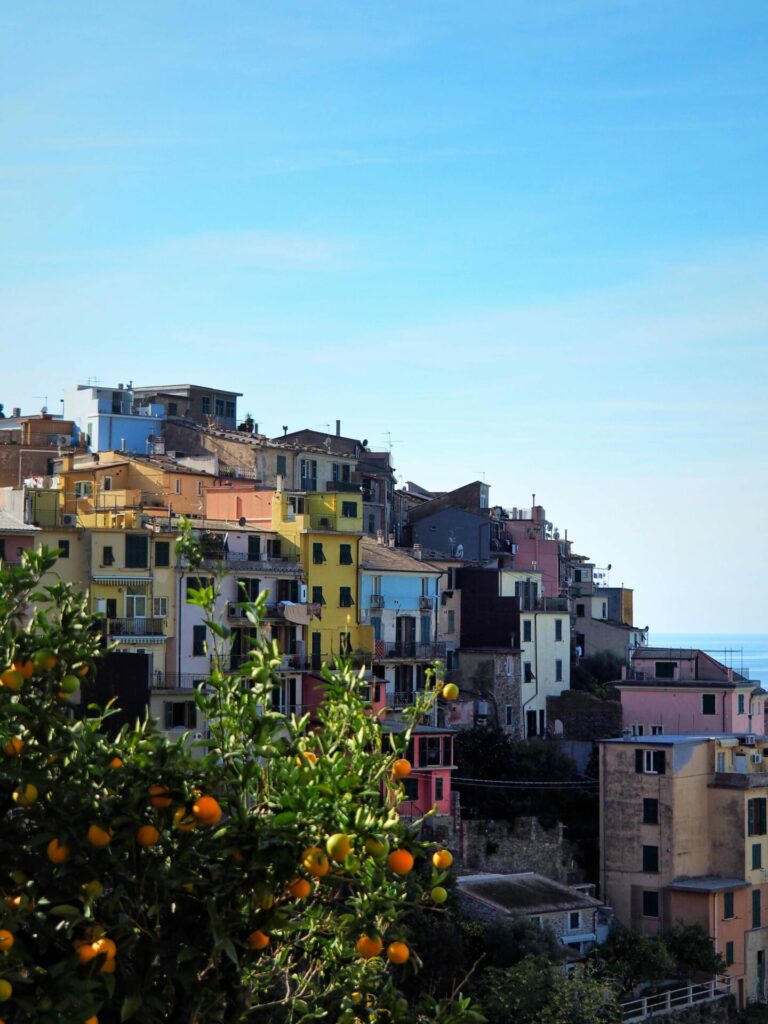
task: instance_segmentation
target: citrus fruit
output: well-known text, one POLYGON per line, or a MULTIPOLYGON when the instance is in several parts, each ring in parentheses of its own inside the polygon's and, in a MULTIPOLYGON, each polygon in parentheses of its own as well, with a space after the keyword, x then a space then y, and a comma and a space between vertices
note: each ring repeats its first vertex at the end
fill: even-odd
POLYGON ((38 798, 38 791, 36 786, 31 783, 27 783, 24 787, 16 790, 12 794, 13 800, 20 806, 29 806, 35 803, 38 798))
POLYGON ((453 863, 453 855, 447 850, 443 849, 435 852, 432 856, 433 865, 440 870, 445 870, 451 867, 453 863))
POLYGON ((295 759, 296 764, 300 767, 306 767, 305 762, 312 766, 315 766, 317 762, 317 755, 310 751, 303 751, 299 757, 298 755, 295 759))
POLYGON ((104 888, 103 884, 99 880, 95 879, 85 883, 81 887, 81 889, 87 898, 95 899, 99 897, 103 894, 104 888))
POLYGON ((70 674, 64 677, 59 684, 60 691, 63 691, 64 693, 71 694, 80 688, 80 677, 70 674))
POLYGON ((13 933, 6 929, 0 929, 0 952, 6 952, 11 949, 15 941, 13 933))
POLYGON ((87 834, 88 841, 93 847, 102 848, 108 846, 111 841, 112 837, 111 831, 93 823, 89 828, 87 834))
POLYGON ((80 940, 75 943, 75 949, 76 949, 79 961, 82 964, 88 963, 94 959, 98 955, 96 950, 94 949, 93 944, 85 940, 80 940))
POLYGON ((395 874, 402 875, 408 874, 412 869, 414 865, 414 857, 410 852, 404 849, 399 849, 391 852, 387 858, 387 863, 389 867, 395 874))
POLYGON ((34 671, 34 665, 32 661, 28 659, 18 659, 13 662, 12 667, 15 671, 19 672, 25 679, 30 677, 34 671))
POLYGON ((343 833, 336 833, 329 837, 326 843, 326 849, 331 858, 338 863, 342 863, 351 850, 351 843, 349 837, 343 833))
POLYGON ((170 806, 172 801, 170 796, 168 796, 168 788, 163 785, 157 784, 149 787, 149 802, 151 806, 158 808, 166 808, 170 806))
POLYGON ((412 767, 411 762, 404 758, 399 758, 394 763, 392 767, 392 774, 394 778, 399 779, 405 778, 411 773, 412 767))
POLYGON ((197 826, 197 820, 191 812, 185 807, 180 807, 175 812, 173 818, 173 827, 181 831, 193 831, 197 826))
POLYGON ((11 668, 4 671, 0 677, 0 683, 6 688, 16 693, 21 687, 24 681, 24 677, 21 672, 11 668))
POLYGON ((370 836, 365 841, 365 848, 367 853, 375 859, 384 859, 389 851, 389 845, 387 839, 374 836, 370 836))
POLYGON ((19 756, 22 752, 24 747, 24 740, 20 737, 16 736, 11 738, 5 745, 3 749, 5 755, 10 758, 19 756))
POLYGON ((50 671, 56 667, 58 660, 54 652, 47 649, 43 649, 36 652, 33 656, 34 668, 39 671, 50 671))
POLYGON ((452 701, 457 699, 460 691, 457 685, 453 683, 447 683, 442 689, 442 696, 445 700, 452 701))
POLYGON ((217 824, 220 820, 222 816, 222 810, 216 799, 210 796, 200 796, 193 805, 192 811, 198 821, 205 826, 211 826, 217 824))
POLYGON ((291 896, 296 899, 302 899, 307 897, 311 891, 311 885, 306 879, 300 878, 296 878, 288 885, 288 891, 291 896))
POLYGON ((63 864, 69 859, 70 853, 69 847, 65 844, 60 842, 58 838, 54 838, 49 843, 47 847, 47 856, 54 864, 63 864))
POLYGON ((116 769, 123 767, 123 762, 121 758, 116 756, 117 757, 112 758, 109 763, 109 767, 116 769))
POLYGON ((430 897, 434 903, 439 904, 446 902, 448 895, 447 890, 441 886, 436 886, 431 890, 430 897))
POLYGON ((116 962, 115 958, 110 958, 108 957, 101 966, 100 971, 103 973, 111 974, 116 972, 116 962))
POLYGON ((154 825, 146 824, 137 828, 136 837, 136 841, 138 845, 144 848, 150 847, 156 845, 160 839, 160 832, 154 825))
POLYGON ((308 873, 314 877, 322 877, 328 873, 330 866, 328 858, 324 851, 318 847, 310 847, 303 852, 301 856, 301 861, 302 865, 308 873))
POLYGON ((364 933, 356 942, 356 949, 359 954, 366 959, 371 959, 377 956, 382 952, 383 946, 382 940, 378 937, 372 937, 364 933))
POLYGON ((396 941, 389 944, 387 948, 387 957, 390 962, 397 965, 407 962, 410 956, 410 949, 406 943, 400 941, 396 941))
POLYGON ((99 1024, 98 1018, 95 1014, 84 1021, 84 1024, 99 1024))
POLYGON ((13 991, 13 988, 10 982, 5 979, 0 979, 0 1002, 10 999, 13 991))
POLYGON ((247 944, 250 949, 259 950, 265 949, 269 944, 270 940, 269 936, 259 930, 254 930, 248 937, 246 941, 247 944))

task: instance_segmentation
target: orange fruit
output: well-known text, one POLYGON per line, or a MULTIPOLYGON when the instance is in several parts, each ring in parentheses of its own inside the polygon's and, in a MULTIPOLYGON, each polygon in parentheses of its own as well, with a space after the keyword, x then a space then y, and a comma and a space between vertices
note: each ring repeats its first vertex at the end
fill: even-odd
POLYGON ((163 785, 157 784, 149 787, 149 802, 151 806, 158 808, 166 808, 170 806, 172 802, 171 798, 168 794, 168 788, 163 785))
POLYGON ((259 930, 255 930, 247 938, 246 943, 250 949, 257 950, 264 950, 269 944, 270 940, 269 936, 259 930))
POLYGON ((5 755, 10 758, 19 756, 24 748, 24 742, 21 737, 15 736, 10 739, 5 745, 3 749, 5 755))
POLYGON ((7 906, 10 910, 16 910, 20 908, 22 903, 22 896, 18 895, 19 896, 8 896, 4 897, 4 901, 7 906))
POLYGON ((447 850, 442 849, 435 852, 432 856, 433 865, 439 870, 445 870, 451 867, 453 863, 453 855, 447 850))
POLYGON ((93 823, 89 828, 87 834, 88 841, 93 847, 102 848, 108 846, 112 838, 112 832, 93 823))
POLYGON ((303 751, 299 757, 298 755, 295 759, 296 764, 300 767, 306 767, 305 760, 310 766, 315 766, 317 763, 317 755, 310 751, 303 751))
POLYGON ((136 841, 139 846, 146 848, 156 845, 160 839, 160 832, 154 825, 146 824, 137 828, 136 837, 136 841))
POLYGON ((117 757, 112 758, 109 763, 109 767, 116 769, 123 767, 123 762, 121 758, 116 756, 117 757))
POLYGON ((88 898, 94 899, 99 897, 103 894, 104 888, 103 884, 98 879, 94 879, 81 885, 81 889, 85 896, 88 898))
POLYGON ((13 988, 10 982, 5 979, 0 979, 0 1002, 10 999, 13 991, 13 988))
POLYGON ((27 783, 23 788, 13 791, 12 796, 14 801, 20 806, 30 806, 36 802, 38 798, 38 791, 36 786, 31 783, 27 783))
POLYGON ((73 668, 74 671, 79 677, 83 678, 87 675, 89 671, 89 667, 87 663, 77 663, 73 668))
POLYGON ((93 944, 85 940, 80 940, 74 943, 78 956, 79 962, 82 964, 88 963, 98 955, 96 950, 94 949, 93 944))
POLYGON ((186 807, 180 807, 174 812, 173 821, 173 827, 181 831, 193 831, 197 826, 197 820, 186 807))
POLYGON ((59 838, 53 838, 47 846, 47 856, 54 864, 63 864, 69 859, 70 853, 69 847, 65 844, 60 842, 59 838))
POLYGON ((327 856, 321 848, 317 847, 310 847, 303 852, 301 856, 301 861, 302 865, 308 873, 314 877, 321 877, 327 874, 330 868, 330 864, 327 856))
POLYGON ((390 962, 397 965, 406 963, 410 956, 410 949, 406 943, 400 941, 396 941, 389 944, 387 948, 387 957, 390 962))
POLYGON ((405 758, 399 758, 394 763, 392 767, 392 774, 394 778, 399 779, 405 778, 411 773, 412 767, 410 761, 405 758))
POLYGON ((445 700, 452 701, 457 699, 460 691, 457 685, 453 683, 447 683, 442 689, 442 696, 445 700))
POLYGON ((113 958, 107 958, 104 962, 100 969, 100 972, 110 974, 115 973, 116 969, 116 960, 113 958))
POLYGON ((383 951, 383 941, 378 937, 372 937, 364 933, 357 941, 355 947, 358 953, 366 959, 371 959, 378 956, 383 951))
POLYGON ((18 692, 24 681, 24 677, 22 673, 12 668, 5 670, 0 677, 0 683, 6 688, 14 692, 18 692))
POLYGON ((382 838, 375 836, 369 836, 365 841, 365 846, 366 852, 376 860, 384 859, 389 851, 389 844, 386 838, 382 838))
POLYGON ((94 1015, 90 1017, 83 1023, 86 1024, 99 1024, 98 1017, 94 1015))
POLYGON ((445 903, 448 897, 448 892, 443 886, 436 886, 431 889, 430 896, 433 902, 437 904, 441 904, 445 903))
POLYGON ((6 952, 10 950, 15 941, 13 933, 6 929, 0 929, 0 952, 6 952))
POLYGON ((58 663, 58 659, 54 652, 46 649, 35 652, 33 658, 34 668, 39 671, 50 671, 54 669, 58 663))
POLYGON ((402 875, 408 874, 412 869, 414 865, 414 857, 410 852, 404 849, 399 849, 391 852, 387 858, 387 863, 389 867, 395 874, 402 875))
POLYGON ((34 672, 34 665, 32 661, 28 659, 18 659, 13 662, 12 667, 15 671, 19 672, 25 679, 29 678, 34 672))
POLYGON ((211 826, 217 824, 222 817, 222 809, 216 799, 210 796, 201 796, 193 803, 192 811, 198 821, 205 826, 211 826))
POLYGON ((296 878, 288 885, 288 891, 291 896, 296 899, 304 899, 310 894, 312 889, 311 885, 306 879, 300 878, 296 878))
POLYGON ((65 676, 61 681, 59 685, 60 687, 60 691, 68 695, 72 694, 80 688, 80 681, 79 677, 70 674, 65 676))
POLYGON ((336 833, 328 838, 326 842, 326 849, 331 858, 338 863, 343 863, 345 859, 351 850, 351 842, 348 836, 343 833, 336 833))

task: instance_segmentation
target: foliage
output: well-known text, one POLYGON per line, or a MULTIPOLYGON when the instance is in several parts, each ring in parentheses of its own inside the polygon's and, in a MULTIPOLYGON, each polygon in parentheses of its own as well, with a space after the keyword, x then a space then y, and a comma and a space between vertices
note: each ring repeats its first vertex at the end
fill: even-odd
POLYGON ((486 1016, 488 1024, 508 1024, 511 1020, 517 1024, 614 1024, 620 1020, 620 1012, 614 993, 609 985, 581 967, 568 977, 542 956, 528 956, 514 966, 506 968, 489 967, 474 984, 472 990, 486 1016))
MULTIPOLYGON (((194 698, 213 735, 197 752, 158 733, 149 721, 108 738, 103 728, 106 713, 92 705, 84 716, 75 707, 78 679, 86 695, 101 652, 101 634, 82 597, 61 584, 39 590, 39 579, 55 562, 46 551, 26 555, 21 569, 0 572, 0 849, 0 926, 15 938, 0 965, 0 978, 12 985, 12 995, 1 1007, 15 1024, 79 1024, 97 1013, 100 1024, 131 1020, 201 1024, 242 1021, 432 1021, 451 1024, 481 1020, 466 999, 404 998, 400 983, 420 967, 417 947, 403 966, 392 967, 380 956, 365 960, 355 948, 362 935, 412 944, 407 916, 415 907, 439 917, 427 893, 446 878, 428 863, 429 846, 398 818, 395 807, 403 792, 391 776, 391 762, 407 748, 409 731, 386 739, 360 693, 360 679, 347 664, 324 674, 326 693, 317 724, 280 714, 271 705, 280 658, 275 644, 257 640, 250 660, 232 673, 216 667, 194 698), (417 870, 401 878, 366 840, 413 853, 417 870), (328 838, 338 832, 349 838, 350 852, 329 863, 324 852, 328 838), (157 829, 157 842, 141 847, 136 831, 147 824, 157 829), (57 863, 50 858, 54 839, 69 852, 57 863), (308 896, 297 895, 293 883, 301 877, 310 884, 308 896), (302 852, 314 846, 322 852, 313 859, 302 852), (91 833, 106 843, 95 847, 87 837, 91 833)), ((227 665, 230 631, 215 618, 218 580, 192 594, 213 638, 212 665, 227 665)), ((201 550, 187 534, 180 544, 191 566, 199 564, 201 550)), ((243 607, 255 631, 263 613, 263 597, 243 607)), ((423 714, 435 695, 427 694, 414 713, 423 714)))
POLYGON ((571 688, 592 693, 602 698, 606 698, 608 694, 607 685, 621 678, 621 671, 624 664, 623 659, 610 650, 603 650, 580 658, 578 664, 572 666, 571 675, 571 688))
POLYGON ((553 963, 562 960, 564 955, 563 947, 550 927, 542 926, 525 914, 513 914, 499 918, 488 924, 483 937, 488 963, 494 967, 511 967, 527 957, 542 957, 553 963))
POLYGON ((725 974, 727 966, 724 957, 715 951, 712 940, 706 930, 699 924, 688 925, 678 924, 669 932, 664 934, 662 938, 676 964, 676 972, 679 977, 691 978, 702 973, 708 977, 725 974))
POLYGON ((639 983, 660 981, 675 976, 676 970, 675 960, 662 939, 648 937, 633 929, 618 927, 611 932, 606 942, 592 951, 591 958, 593 965, 599 970, 614 978, 619 986, 621 995, 629 992, 639 983))

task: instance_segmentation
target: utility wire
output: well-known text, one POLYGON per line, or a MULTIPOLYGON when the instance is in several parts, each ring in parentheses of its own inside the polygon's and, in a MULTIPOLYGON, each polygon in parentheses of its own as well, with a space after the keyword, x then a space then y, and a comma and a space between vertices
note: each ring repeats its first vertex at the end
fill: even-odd
POLYGON ((497 788, 527 788, 550 789, 569 789, 592 788, 598 785, 598 780, 592 779, 587 779, 583 781, 553 782, 537 782, 522 780, 482 780, 458 777, 453 777, 452 782, 464 785, 497 788))

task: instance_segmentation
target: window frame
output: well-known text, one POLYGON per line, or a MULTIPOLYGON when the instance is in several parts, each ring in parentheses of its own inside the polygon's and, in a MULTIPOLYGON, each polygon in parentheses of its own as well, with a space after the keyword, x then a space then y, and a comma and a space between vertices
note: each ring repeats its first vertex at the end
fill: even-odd
POLYGON ((145 534, 125 533, 125 568, 146 569, 149 567, 149 537, 145 534))
POLYGON ((196 624, 192 626, 192 657, 204 657, 208 653, 207 648, 207 631, 205 625, 196 624))
POLYGON ((355 519, 358 518, 358 501, 342 501, 341 508, 341 518, 351 518, 355 519))
POLYGON ((660 853, 659 846, 655 844, 642 844, 642 873, 649 873, 658 874, 660 870, 660 853))
POLYGON ((352 588, 348 586, 339 586, 339 608, 349 608, 354 606, 355 602, 352 593, 352 588))
POLYGON ((660 907, 658 890, 642 890, 642 916, 650 918, 658 919, 660 915, 659 913, 660 907))
POLYGON ((659 802, 658 798, 643 798, 643 807, 642 824, 659 825, 659 802))
POLYGON ((155 541, 154 546, 154 563, 156 567, 170 567, 170 541, 155 541))
POLYGON ((344 565, 353 565, 354 563, 351 544, 341 543, 339 547, 339 564, 344 565))
POLYGON ((319 565, 325 563, 327 560, 323 548, 323 542, 313 542, 312 549, 312 558, 313 564, 319 565))
POLYGON ((713 693, 701 693, 701 715, 708 717, 715 716, 717 713, 717 695, 713 693), (707 710, 708 706, 712 708, 712 710, 707 710))

